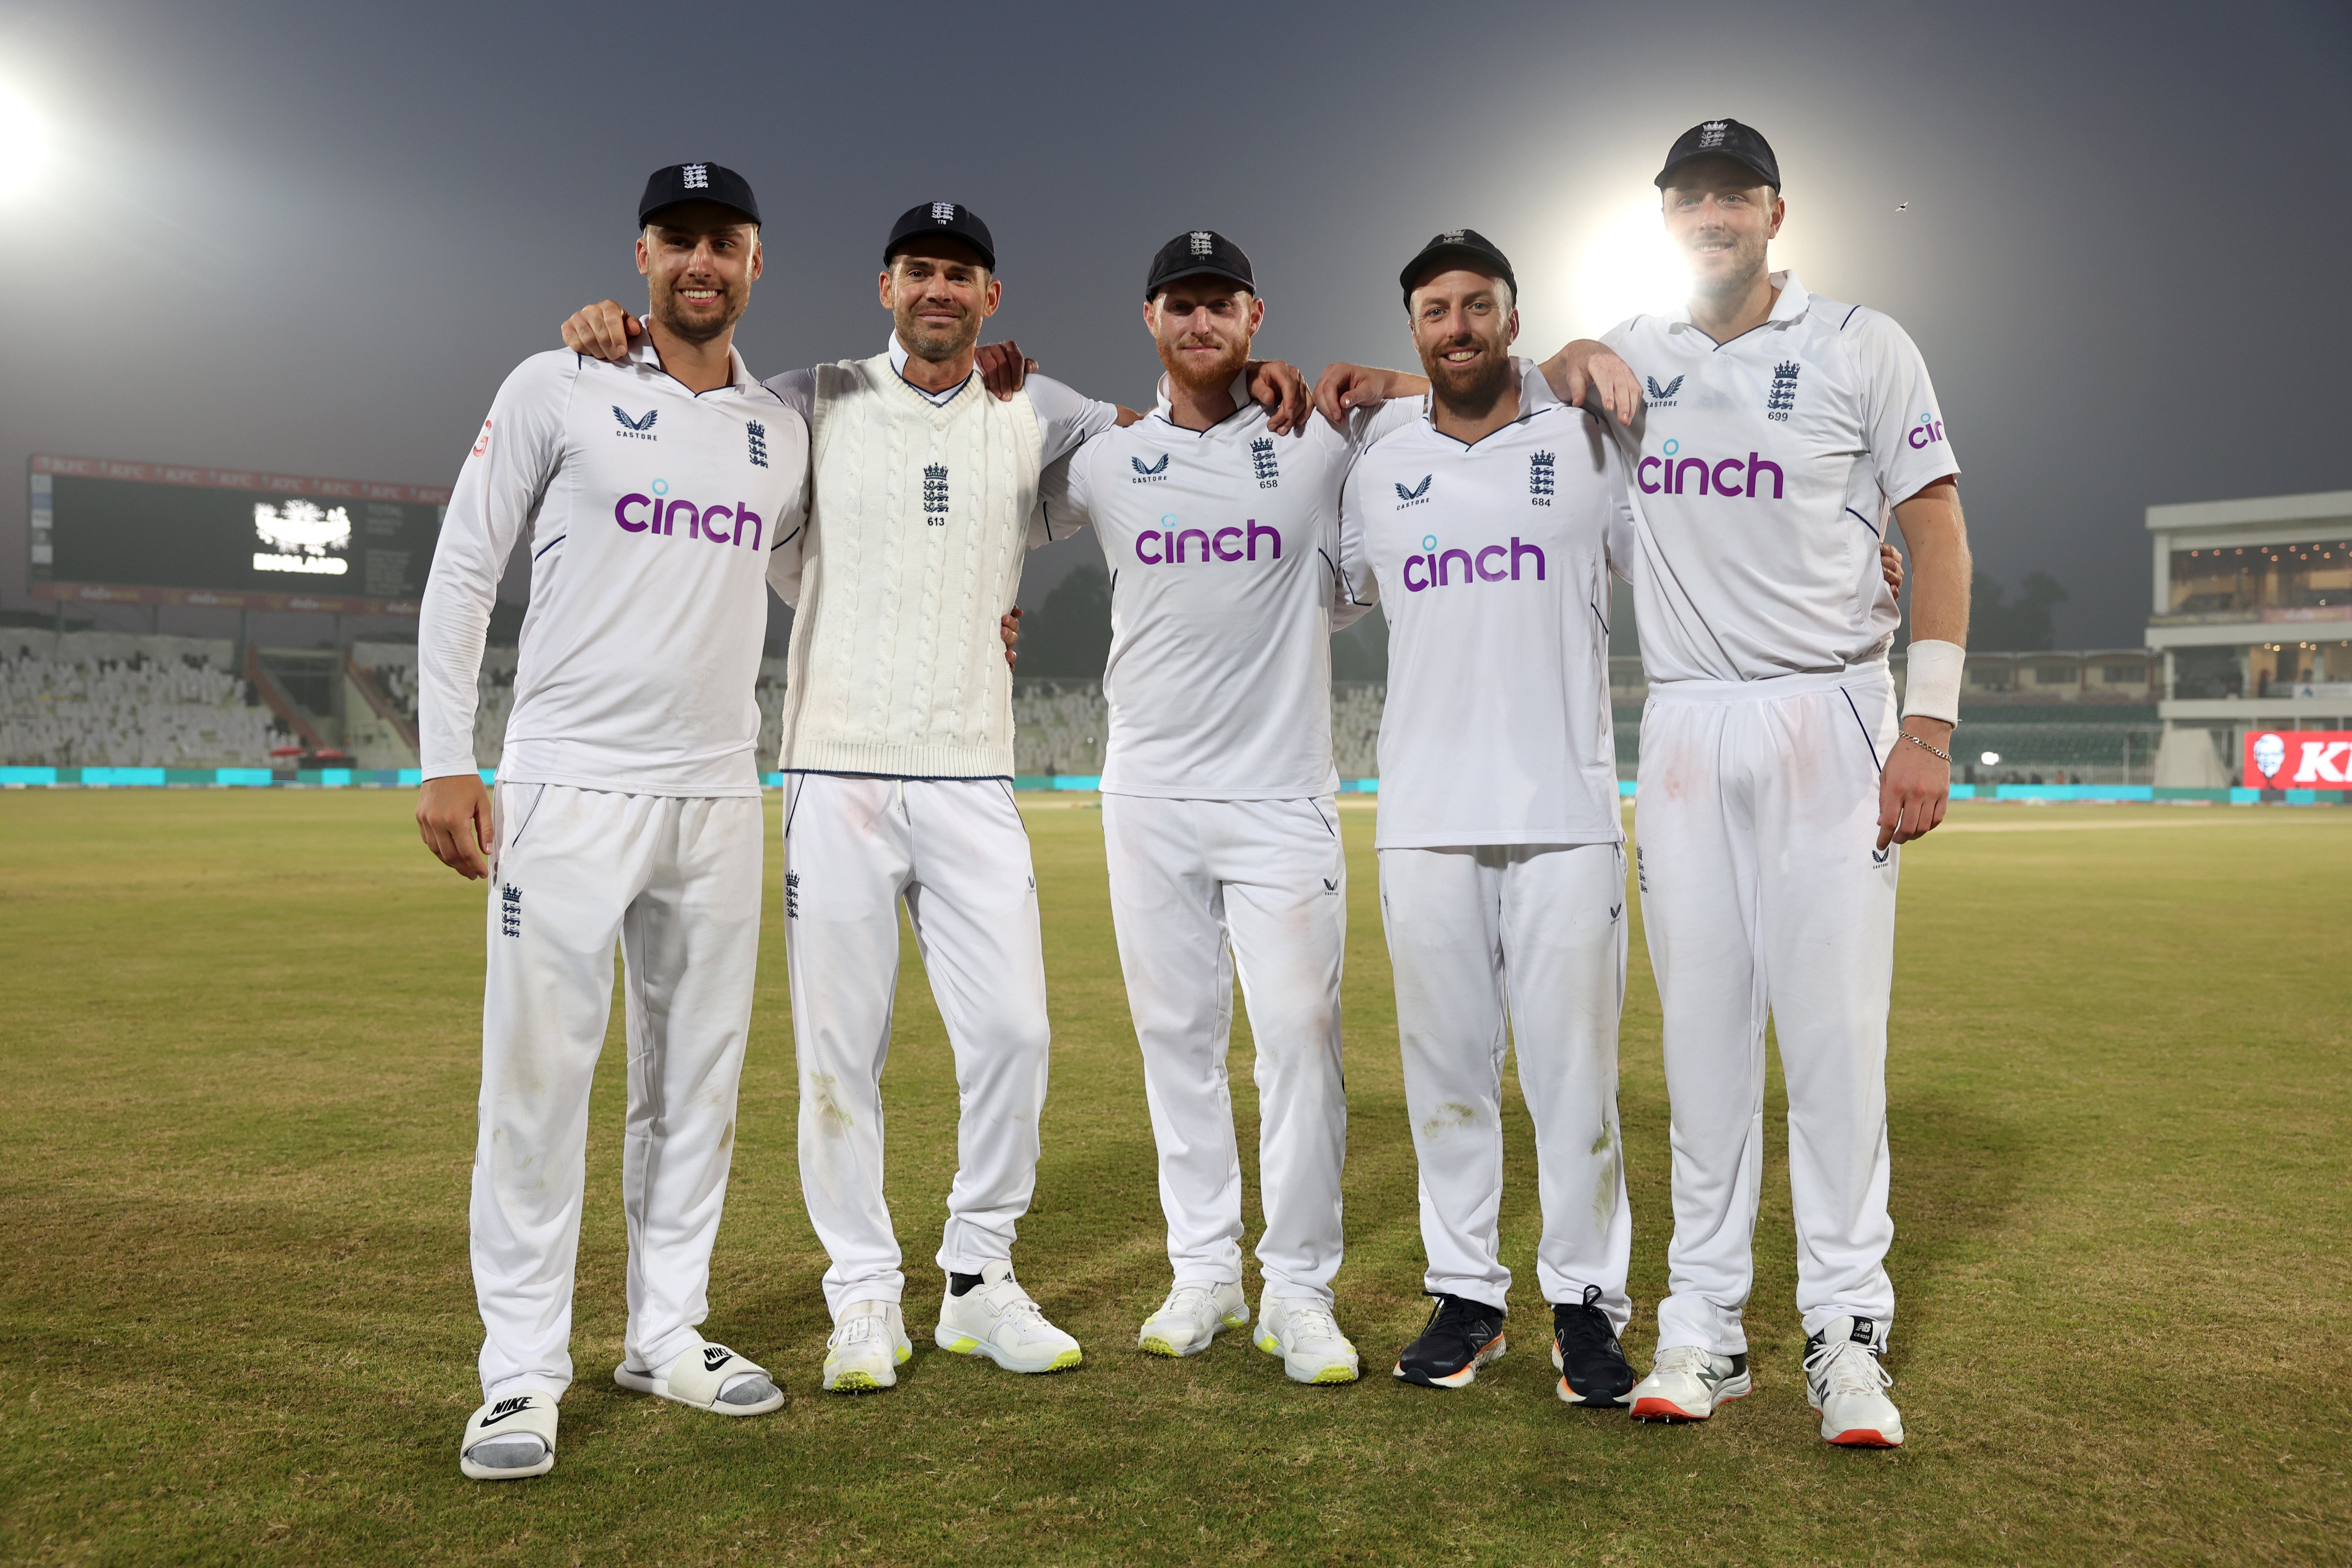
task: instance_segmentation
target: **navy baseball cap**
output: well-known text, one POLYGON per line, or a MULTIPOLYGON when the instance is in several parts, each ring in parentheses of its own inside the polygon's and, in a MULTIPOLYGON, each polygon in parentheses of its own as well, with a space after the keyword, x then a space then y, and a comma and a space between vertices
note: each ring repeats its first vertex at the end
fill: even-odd
POLYGON ((1183 278, 1206 275, 1225 279, 1255 294, 1256 290, 1250 259, 1240 247, 1215 231, 1192 230, 1169 241, 1155 253, 1148 276, 1145 299, 1151 300, 1169 284, 1183 278))
POLYGON ((1667 187, 1675 169, 1696 158, 1722 156, 1748 168, 1777 192, 1782 187, 1776 157, 1769 142, 1759 132, 1733 119, 1708 121, 1685 132, 1672 146, 1665 163, 1654 183, 1662 190, 1667 187))
POLYGON ((978 253, 984 267, 993 272, 997 260, 988 226, 968 208, 952 202, 929 202, 913 206, 898 218, 886 245, 882 264, 887 268, 895 256, 909 240, 930 235, 943 235, 961 241, 978 253))
POLYGON ((761 223, 758 204, 750 185, 739 174, 715 163, 695 163, 674 165, 656 171, 648 179, 638 209, 638 225, 641 229, 654 214, 667 207, 696 200, 709 201, 741 213, 756 226, 761 223))
POLYGON ((1461 229, 1442 233, 1433 237, 1401 271, 1400 280, 1408 308, 1415 283, 1434 263, 1446 258, 1467 263, 1475 269, 1488 274, 1499 274, 1510 286, 1515 305, 1519 295, 1514 270, 1500 249, 1475 230, 1461 229))

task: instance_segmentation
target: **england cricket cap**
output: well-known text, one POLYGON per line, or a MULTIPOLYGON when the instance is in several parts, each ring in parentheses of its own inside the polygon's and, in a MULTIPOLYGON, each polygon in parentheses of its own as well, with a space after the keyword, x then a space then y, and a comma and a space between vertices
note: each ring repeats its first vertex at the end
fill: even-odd
POLYGON ((1462 229, 1444 232, 1433 237, 1402 269, 1399 279, 1409 308, 1412 290, 1423 274, 1442 259, 1465 263, 1480 272, 1499 275, 1510 285, 1515 303, 1518 295, 1513 267, 1496 246, 1475 230, 1462 229))
POLYGON ((988 226, 968 208, 952 202, 935 201, 921 204, 910 208, 896 222, 885 248, 883 263, 887 268, 895 256, 908 241, 932 235, 942 235, 960 240, 978 253, 984 267, 992 271, 996 268, 996 256, 988 226))
POLYGON ((748 182, 732 171, 716 163, 694 163, 668 166, 655 172, 648 179, 638 209, 638 224, 641 229, 655 214, 667 207, 692 201, 708 201, 740 212, 757 226, 761 221, 757 201, 748 182))
POLYGON ((1248 257, 1237 245, 1213 230, 1192 230, 1165 243, 1153 257, 1147 280, 1146 300, 1153 300, 1167 285, 1184 278, 1207 275, 1228 279, 1255 293, 1254 271, 1248 257))
POLYGON ((1731 160, 1753 171, 1778 192, 1782 185, 1775 154, 1768 142, 1759 132, 1732 119, 1708 121, 1685 132, 1675 142, 1654 183, 1660 190, 1665 189, 1678 166, 1700 157, 1718 156, 1731 160))

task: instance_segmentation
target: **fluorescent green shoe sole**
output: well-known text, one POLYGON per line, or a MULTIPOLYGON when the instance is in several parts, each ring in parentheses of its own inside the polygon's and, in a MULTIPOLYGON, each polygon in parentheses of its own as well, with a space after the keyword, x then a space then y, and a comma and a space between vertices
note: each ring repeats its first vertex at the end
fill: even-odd
POLYGON ((1309 1381, 1313 1384, 1336 1384, 1351 1383, 1358 1380, 1359 1373, 1342 1365, 1333 1365, 1319 1372, 1309 1381))
POLYGON ((1144 1353, 1171 1358, 1181 1358, 1181 1352, 1164 1338, 1158 1336, 1146 1336, 1139 1342, 1139 1350, 1144 1353))
POLYGON ((1055 1372, 1079 1366, 1082 1363, 1083 1357, 1082 1351, 1078 1349, 1072 1349, 1058 1355, 1045 1371, 1055 1372))
POLYGON ((869 1373, 853 1371, 842 1373, 825 1386, 828 1392, 858 1394, 880 1391, 884 1385, 869 1373))

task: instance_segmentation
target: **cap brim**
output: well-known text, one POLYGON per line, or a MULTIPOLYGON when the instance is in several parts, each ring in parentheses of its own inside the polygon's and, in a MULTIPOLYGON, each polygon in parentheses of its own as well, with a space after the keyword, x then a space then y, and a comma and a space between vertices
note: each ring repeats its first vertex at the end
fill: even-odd
POLYGON ((1420 280, 1439 262, 1449 260, 1470 263, 1470 268, 1489 276, 1498 277, 1511 284, 1516 294, 1516 280, 1507 265, 1490 254, 1467 246, 1442 246, 1430 248, 1415 258, 1400 275, 1400 283, 1408 297, 1420 280))
POLYGON ((1229 269, 1214 266, 1202 266, 1184 269, 1156 279, 1148 285, 1146 298, 1148 301, 1173 284, 1188 279, 1206 276, 1224 279, 1251 292, 1255 293, 1255 281, 1229 269))
POLYGON ((883 263, 887 268, 898 254, 922 239, 945 238, 963 247, 980 258, 982 265, 992 273, 996 268, 996 258, 992 251, 982 246, 967 235, 952 230, 927 229, 901 237, 886 247, 883 263))
POLYGON ((714 205, 737 214, 756 227, 762 223, 758 214, 719 198, 698 195, 671 201, 641 212, 638 223, 640 228, 652 222, 661 214, 677 207, 699 203, 714 205))
POLYGON ((1657 175, 1654 183, 1657 189, 1664 190, 1675 172, 1691 163, 1708 158, 1719 158, 1749 169, 1763 183, 1778 190, 1780 184, 1777 173, 1767 169, 1749 157, 1719 148, 1711 148, 1691 153, 1668 163, 1657 175))

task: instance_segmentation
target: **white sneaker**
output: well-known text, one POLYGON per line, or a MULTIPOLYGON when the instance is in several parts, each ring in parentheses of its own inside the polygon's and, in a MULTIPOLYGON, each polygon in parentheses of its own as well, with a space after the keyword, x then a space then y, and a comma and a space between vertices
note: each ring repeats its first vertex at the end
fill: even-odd
POLYGON ((1330 1310, 1314 1300, 1261 1297, 1257 1349, 1282 1359, 1286 1374, 1294 1382, 1309 1384, 1333 1384, 1355 1382, 1360 1373, 1357 1348, 1342 1332, 1330 1310))
POLYGON ((989 1358, 1005 1370, 1028 1373, 1051 1373, 1080 1365, 1083 1352, 1076 1339, 1051 1324, 1014 1279, 1009 1261, 998 1260, 984 1266, 979 1285, 960 1298, 950 1292, 943 1298, 934 1342, 944 1351, 989 1358))
POLYGON ((1745 1355, 1727 1356, 1713 1354, 1696 1346, 1674 1346, 1657 1352, 1653 1372, 1631 1391, 1632 1415, 1636 1420, 1683 1423, 1707 1420, 1718 1406, 1747 1395, 1753 1390, 1745 1355))
POLYGON ((895 1302, 863 1301, 847 1304, 828 1340, 822 1385, 825 1391, 850 1394, 877 1392, 895 1385, 897 1366, 911 1359, 912 1348, 904 1329, 900 1305, 895 1302))
POLYGON ((1870 1319, 1841 1316, 1808 1339, 1804 1363, 1809 1402, 1822 1415, 1822 1436, 1833 1445, 1887 1448, 1902 1446, 1903 1435, 1899 1412, 1884 1392, 1894 1381, 1878 1360, 1884 1349, 1884 1329, 1870 1319))
POLYGON ((1249 1310, 1238 1282, 1223 1282, 1211 1286, 1176 1286, 1160 1308, 1146 1320, 1139 1331, 1138 1348, 1144 1352, 1167 1357, 1185 1357, 1205 1351, 1221 1330, 1244 1327, 1249 1321, 1249 1310))

